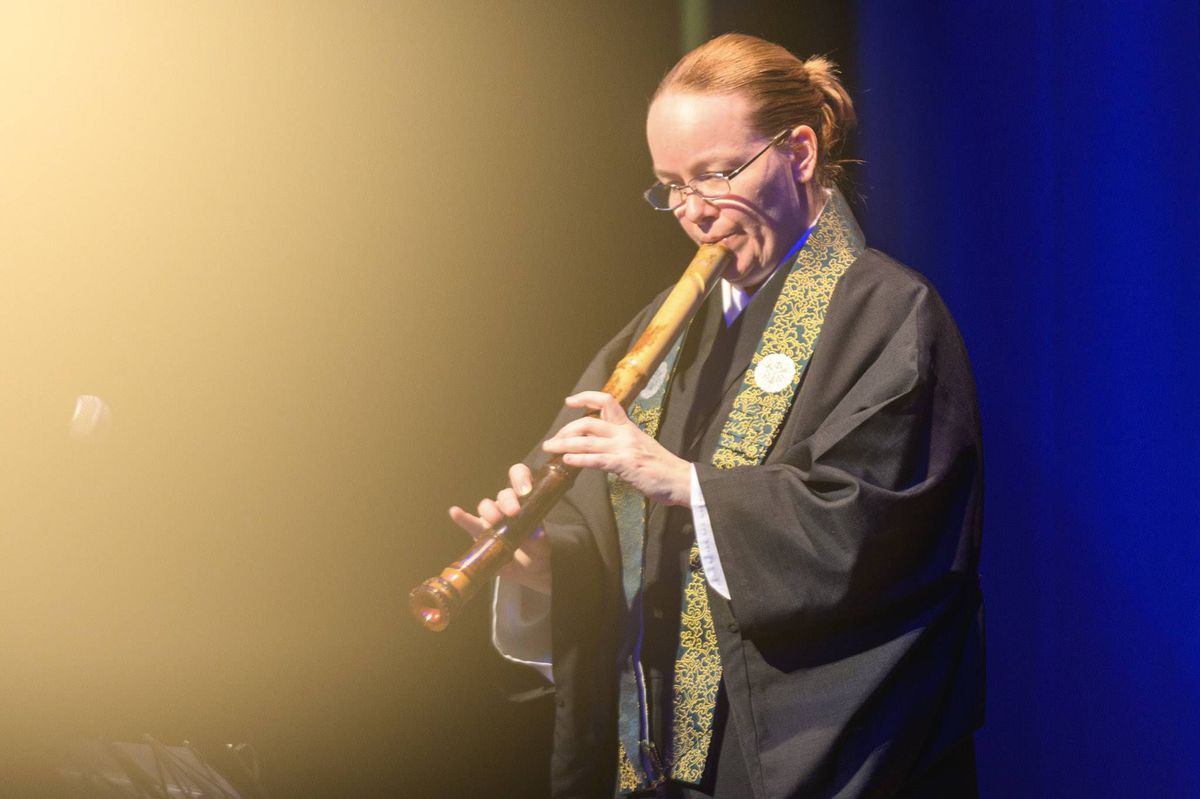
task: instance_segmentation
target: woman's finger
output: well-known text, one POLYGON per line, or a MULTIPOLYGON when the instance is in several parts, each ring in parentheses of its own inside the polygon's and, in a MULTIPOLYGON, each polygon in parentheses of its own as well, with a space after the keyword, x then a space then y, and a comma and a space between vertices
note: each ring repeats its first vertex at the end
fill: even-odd
POLYGON ((509 470, 509 476, 510 484, 518 496, 524 496, 530 492, 532 488, 532 475, 528 466, 522 463, 512 465, 509 470))
POLYGON ((455 524, 469 533, 474 538, 478 538, 488 526, 482 519, 469 513, 458 506, 454 506, 449 509, 449 516, 455 524))
POLYGON ((612 395, 605 392, 595 391, 585 391, 567 397, 565 403, 568 407, 579 408, 584 407, 594 410, 600 411, 603 420, 616 424, 623 424, 629 420, 624 410, 612 395))
POLYGON ((502 490, 498 493, 496 503, 500 511, 507 516, 516 516, 520 511, 520 503, 517 498, 516 494, 510 487, 502 490))
POLYGON ((505 514, 499 508, 494 500, 487 498, 481 500, 477 508, 478 514, 489 526, 493 526, 499 523, 503 518, 505 514))
POLYGON ((563 460, 566 465, 574 467, 597 469, 604 471, 611 471, 612 460, 610 455, 606 453, 564 453, 563 460))
POLYGON ((599 436, 610 436, 616 432, 614 425, 595 417, 584 417, 566 424, 555 434, 554 438, 586 435, 599 436))
POLYGON ((613 439, 599 436, 557 436, 543 443, 543 449, 548 452, 555 453, 582 453, 611 452, 613 448, 613 439))

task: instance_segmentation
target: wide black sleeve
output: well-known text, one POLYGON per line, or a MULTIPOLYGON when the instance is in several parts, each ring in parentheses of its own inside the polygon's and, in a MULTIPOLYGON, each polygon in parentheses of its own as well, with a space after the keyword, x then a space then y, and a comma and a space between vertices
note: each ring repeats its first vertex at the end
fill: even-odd
POLYGON ((784 428, 765 464, 724 470, 700 464, 698 474, 731 597, 731 609, 744 637, 806 634, 816 638, 885 621, 890 616, 912 618, 976 572, 981 494, 981 453, 974 387, 964 347, 953 321, 934 289, 919 276, 872 251, 846 273, 832 298, 819 340, 784 428))

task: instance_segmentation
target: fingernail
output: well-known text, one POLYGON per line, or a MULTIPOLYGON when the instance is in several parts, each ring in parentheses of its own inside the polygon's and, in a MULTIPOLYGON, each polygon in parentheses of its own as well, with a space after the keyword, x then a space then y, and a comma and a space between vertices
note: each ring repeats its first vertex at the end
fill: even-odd
POLYGON ((522 497, 530 493, 532 486, 527 482, 522 482, 519 487, 519 492, 522 497))

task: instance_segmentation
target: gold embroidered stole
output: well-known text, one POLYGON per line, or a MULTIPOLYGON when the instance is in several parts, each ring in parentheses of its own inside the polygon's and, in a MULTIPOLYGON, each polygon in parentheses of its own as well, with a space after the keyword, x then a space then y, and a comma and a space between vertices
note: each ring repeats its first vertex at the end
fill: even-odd
MULTIPOLYGON (((693 544, 689 560, 692 565, 684 587, 678 648, 674 673, 671 750, 660 754, 649 738, 648 706, 640 659, 646 508, 645 497, 610 475, 610 498, 618 528, 627 613, 621 653, 620 698, 618 712, 618 774, 620 790, 627 793, 656 786, 668 779, 698 785, 707 765, 721 671, 719 652, 697 546, 693 544)), ((814 350, 830 297, 840 277, 865 248, 864 237, 839 191, 834 189, 818 222, 795 257, 725 423, 711 463, 721 469, 761 464, 772 446, 795 397, 804 368, 814 350)), ((651 436, 657 436, 662 410, 682 344, 682 335, 647 387, 630 407, 630 418, 651 436)))

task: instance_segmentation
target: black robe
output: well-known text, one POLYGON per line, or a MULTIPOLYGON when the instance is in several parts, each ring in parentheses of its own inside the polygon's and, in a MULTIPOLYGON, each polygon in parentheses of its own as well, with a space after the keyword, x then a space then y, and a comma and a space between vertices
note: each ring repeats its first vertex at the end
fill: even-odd
MULTIPOLYGON (((732 601, 709 591, 731 716, 757 799, 792 797, 887 797, 909 786, 982 723, 983 689, 982 608, 978 572, 982 503, 982 453, 974 386, 963 342, 945 306, 925 278, 869 249, 843 274, 830 300, 823 329, 779 436, 762 465, 720 470, 706 464, 737 390, 735 385, 700 427, 697 470, 732 601)), ((553 666, 557 700, 551 782, 554 797, 613 797, 616 759, 617 645, 622 602, 619 548, 604 474, 587 469, 547 519, 554 583, 551 607, 553 666)), ((664 291, 595 357, 574 390, 598 389, 665 296, 664 291)), ((551 432, 579 413, 563 411, 551 432)), ((670 516, 650 511, 650 526, 670 516)))

